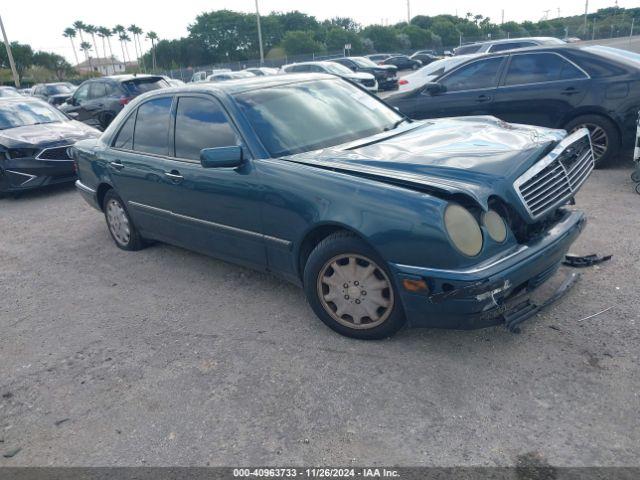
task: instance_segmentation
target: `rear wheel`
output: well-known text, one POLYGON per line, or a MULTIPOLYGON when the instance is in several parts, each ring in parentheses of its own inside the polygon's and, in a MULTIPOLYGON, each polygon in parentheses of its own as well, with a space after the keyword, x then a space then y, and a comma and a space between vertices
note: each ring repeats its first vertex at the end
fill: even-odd
POLYGON ((565 128, 568 132, 572 133, 582 128, 587 128, 589 131, 594 154, 595 166, 599 168, 606 164, 618 152, 620 141, 620 137, 616 127, 609 119, 598 115, 584 115, 575 118, 566 124, 565 128))
POLYGON ((395 286, 383 260, 369 247, 356 236, 347 232, 340 232, 329 236, 317 245, 308 258, 304 273, 304 287, 307 298, 316 315, 329 327, 346 336, 362 339, 381 339, 395 334, 405 323, 404 313, 395 286))
POLYGON ((124 250, 133 251, 142 249, 146 245, 132 221, 121 198, 116 194, 114 190, 109 190, 106 194, 103 203, 103 208, 108 228, 111 235, 117 246, 124 250))

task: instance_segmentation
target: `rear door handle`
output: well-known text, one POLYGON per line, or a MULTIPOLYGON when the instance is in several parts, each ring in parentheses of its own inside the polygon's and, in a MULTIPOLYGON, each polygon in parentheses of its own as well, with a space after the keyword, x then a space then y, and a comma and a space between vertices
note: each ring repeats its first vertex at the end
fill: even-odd
POLYGON ((172 181, 176 183, 181 183, 184 178, 177 170, 173 170, 170 172, 165 172, 164 175, 172 181))
POLYGON ((483 95, 479 95, 476 99, 476 102, 481 103, 487 102, 491 100, 491 96, 486 95, 482 94, 483 95))
POLYGON ((569 87, 567 88, 561 92, 564 95, 568 95, 568 96, 580 93, 575 87, 569 87))
POLYGON ((124 164, 121 163, 121 161, 117 160, 109 163, 109 165, 113 168, 117 170, 121 170, 124 168, 124 164))

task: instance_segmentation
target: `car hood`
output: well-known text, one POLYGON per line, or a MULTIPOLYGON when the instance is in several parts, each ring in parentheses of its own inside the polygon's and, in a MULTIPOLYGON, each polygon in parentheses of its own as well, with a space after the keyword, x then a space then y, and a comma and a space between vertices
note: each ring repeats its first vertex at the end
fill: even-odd
POLYGON ((288 156, 288 160, 378 179, 451 195, 458 194, 470 197, 486 210, 490 196, 497 195, 506 200, 513 199, 513 181, 537 161, 566 135, 565 131, 515 124, 510 124, 493 117, 457 117, 410 123, 391 131, 339 146, 288 156))
POLYGON ((95 138, 101 135, 101 132, 83 123, 71 120, 69 121, 46 124, 25 126, 3 130, 0 130, 0 145, 9 148, 14 148, 29 147, 42 148, 54 145, 72 144, 79 140, 90 138, 95 138))

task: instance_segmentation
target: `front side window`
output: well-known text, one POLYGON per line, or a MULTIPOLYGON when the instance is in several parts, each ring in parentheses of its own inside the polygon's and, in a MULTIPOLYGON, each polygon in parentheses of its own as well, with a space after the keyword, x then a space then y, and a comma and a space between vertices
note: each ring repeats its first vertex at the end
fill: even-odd
POLYGON ((495 57, 485 60, 477 61, 462 67, 443 79, 441 83, 446 86, 448 92, 492 88, 497 86, 498 76, 503 57, 495 57))
POLYGON ((272 157, 278 157, 333 146, 367 137, 394 128, 404 118, 393 109, 354 86, 341 80, 327 79, 284 85, 239 93, 235 99, 261 141, 272 157))
POLYGON ((102 98, 106 96, 106 91, 105 84, 102 82, 94 82, 91 86, 89 92, 89 97, 93 99, 100 98, 102 98))
POLYGON ((176 115, 175 136, 175 157, 199 161, 201 149, 234 146, 239 144, 238 139, 220 105, 216 102, 196 97, 183 97, 178 100, 176 115))
POLYGON ((568 61, 558 55, 547 53, 541 53, 539 54, 531 54, 513 55, 507 71, 505 85, 517 85, 555 81, 581 78, 585 78, 585 74, 568 61))
POLYGON ((147 101, 140 106, 138 110, 134 134, 133 150, 141 152, 162 155, 168 155, 168 135, 170 119, 170 113, 172 101, 172 97, 163 97, 147 101))
POLYGON ((74 95, 75 100, 81 102, 87 100, 89 96, 89 90, 90 84, 87 84, 80 86, 76 91, 74 95))

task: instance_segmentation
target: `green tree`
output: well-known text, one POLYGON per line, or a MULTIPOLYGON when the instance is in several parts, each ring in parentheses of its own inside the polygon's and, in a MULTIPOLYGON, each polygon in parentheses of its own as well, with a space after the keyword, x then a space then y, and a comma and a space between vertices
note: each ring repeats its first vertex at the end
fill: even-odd
POLYGON ((69 38, 69 39, 71 43, 74 56, 77 65, 79 63, 76 49, 74 39, 76 36, 76 31, 74 28, 70 27, 64 30, 63 35, 64 37, 69 38))
POLYGON ((361 39, 356 32, 335 27, 328 30, 325 41, 326 47, 329 52, 343 51, 345 44, 351 44, 351 54, 359 54, 363 52, 363 47, 361 39))
POLYGON ((440 37, 443 45, 449 47, 459 44, 460 37, 460 33, 452 22, 446 19, 437 19, 432 25, 432 31, 440 37))
POLYGON ((371 25, 362 30, 362 36, 372 41, 374 46, 375 51, 379 52, 392 51, 398 49, 398 40, 396 37, 397 33, 393 27, 387 27, 379 25, 371 25))
POLYGON ((422 28, 421 28, 414 24, 411 24, 406 26, 402 29, 402 33, 406 35, 409 39, 411 48, 418 49, 424 48, 431 45, 433 41, 431 32, 422 28))
MULTIPOLYGON (((16 42, 12 42, 10 46, 17 72, 20 80, 21 80, 26 70, 33 65, 33 59, 34 53, 30 45, 16 42)), ((4 69, 9 69, 10 67, 5 47, 0 48, 0 67, 4 69)))
POLYGON ((315 40, 313 31, 289 31, 283 36, 282 45, 287 55, 315 53, 319 53, 325 50, 323 45, 315 40))

